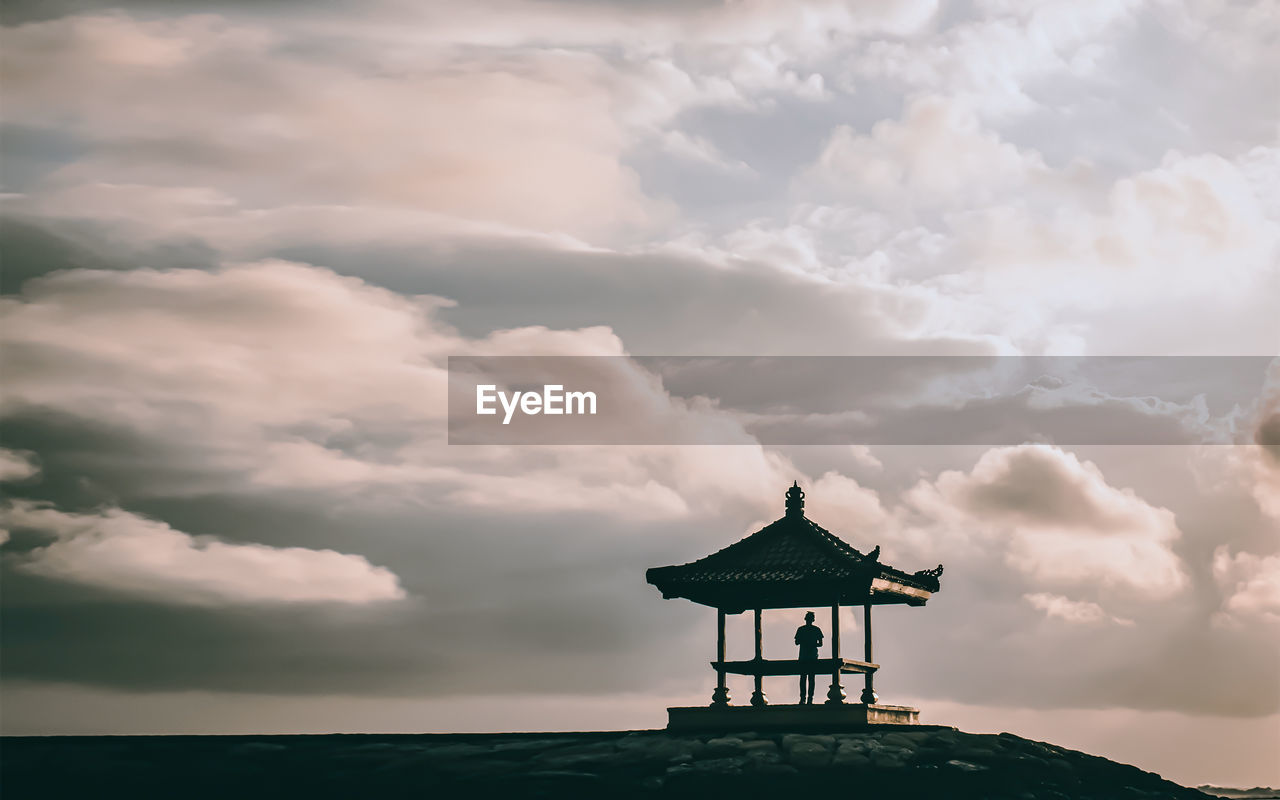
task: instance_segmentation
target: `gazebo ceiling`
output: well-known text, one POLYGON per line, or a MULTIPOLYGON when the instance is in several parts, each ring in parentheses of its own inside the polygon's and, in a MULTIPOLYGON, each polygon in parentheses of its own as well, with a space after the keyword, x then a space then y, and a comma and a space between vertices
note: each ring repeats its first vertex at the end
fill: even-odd
POLYGON ((909 573, 879 562, 879 545, 865 554, 804 516, 804 493, 796 483, 786 494, 786 515, 732 545, 691 563, 648 569, 645 578, 668 598, 681 597, 734 614, 752 608, 784 608, 810 606, 903 604, 922 605, 938 590, 942 567, 909 573))

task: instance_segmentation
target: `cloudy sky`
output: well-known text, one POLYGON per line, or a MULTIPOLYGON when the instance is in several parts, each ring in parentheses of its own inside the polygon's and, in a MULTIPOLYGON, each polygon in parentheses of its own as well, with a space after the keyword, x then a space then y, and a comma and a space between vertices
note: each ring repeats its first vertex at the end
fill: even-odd
MULTIPOLYGON (((649 414, 694 416, 739 445, 447 445, 449 355, 1119 355, 1276 356, 1280 348, 1280 6, 1273 0, 734 2, 554 0, 107 3, 67 0, 3 4, 2 275, 3 733, 420 731, 661 727, 667 705, 708 701, 715 614, 647 587, 644 568, 698 558, 781 515, 784 487, 801 481, 812 519, 908 571, 946 563, 943 589, 925 609, 885 609, 876 633, 882 699, 919 705, 926 721, 1019 733, 1129 761, 1182 782, 1280 783, 1280 362, 1231 408, 1142 401, 1142 414, 1194 432, 1184 445, 760 445, 743 416, 713 403, 691 404, 638 365, 628 379, 649 414)), ((767 649, 785 649, 799 610, 769 618, 767 649)), ((750 646, 742 619, 733 621, 731 648, 750 646)), ((779 380, 762 373, 758 391, 779 395, 779 380)))

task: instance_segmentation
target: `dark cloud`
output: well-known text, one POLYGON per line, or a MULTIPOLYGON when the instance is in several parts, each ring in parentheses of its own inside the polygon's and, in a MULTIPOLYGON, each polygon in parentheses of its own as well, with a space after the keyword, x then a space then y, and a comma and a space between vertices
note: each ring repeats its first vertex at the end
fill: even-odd
POLYGON ((482 336, 498 329, 534 325, 565 329, 607 325, 625 341, 630 352, 641 355, 820 354, 978 354, 991 351, 987 345, 935 336, 906 342, 889 331, 893 324, 882 308, 893 301, 878 291, 855 286, 824 285, 763 263, 741 262, 726 269, 697 258, 658 254, 634 254, 562 251, 491 243, 462 244, 446 249, 384 249, 292 246, 275 251, 274 255, 327 267, 403 293, 430 293, 456 300, 458 305, 441 311, 441 317, 468 336, 482 336))
POLYGON ((126 594, 28 574, 20 568, 27 555, 50 539, 20 531, 4 546, 3 641, 6 677, 139 689, 197 689, 271 693, 465 693, 502 691, 595 692, 631 688, 685 672, 664 656, 699 616, 694 608, 665 605, 643 581, 643 570, 682 550, 691 555, 698 546, 697 525, 626 524, 595 514, 464 512, 428 494, 389 505, 374 494, 337 503, 326 493, 299 491, 239 494, 188 491, 194 486, 219 486, 215 469, 199 470, 198 454, 180 445, 71 417, 30 413, 5 420, 3 447, 40 451, 44 469, 37 483, 6 486, 10 498, 32 498, 69 510, 119 506, 187 533, 232 542, 355 552, 394 571, 410 600, 382 607, 225 605, 209 607, 142 602, 126 594), (510 681, 510 660, 518 656, 522 678, 510 681))
POLYGON ((674 199, 680 207, 722 226, 733 227, 742 220, 764 216, 779 196, 788 193, 796 172, 809 165, 834 126, 848 124, 867 130, 879 119, 899 113, 902 98, 897 93, 879 92, 875 86, 863 86, 858 89, 856 103, 851 107, 788 96, 782 92, 770 98, 769 113, 762 113, 759 109, 710 106, 692 108, 679 115, 679 128, 712 143, 729 164, 741 163, 746 169, 729 170, 684 158, 674 158, 655 142, 641 144, 626 155, 624 162, 636 170, 648 194, 674 199))
POLYGON ((1037 521, 1062 523, 1096 530, 1100 533, 1124 524, 1124 520, 1113 520, 1105 509, 1100 508, 1082 491, 1076 476, 1066 471, 1059 459, 1047 458, 1040 450, 1023 450, 1012 455, 1003 465, 1002 473, 974 485, 966 494, 966 499, 972 509, 980 514, 1008 514, 1037 521))
POLYGON ((0 274, 0 293, 19 294, 28 280, 61 270, 72 269, 124 270, 142 268, 180 268, 211 269, 220 260, 217 251, 203 242, 189 237, 166 237, 152 242, 124 236, 112 225, 86 220, 54 220, 0 215, 0 241, 3 247, 3 270, 0 274))
POLYGON ((69 682, 134 689, 198 689, 269 693, 442 694, 504 691, 593 692, 621 689, 679 676, 683 671, 665 657, 665 647, 678 642, 696 615, 691 608, 667 608, 643 581, 643 569, 675 532, 617 531, 608 538, 574 532, 600 528, 590 517, 531 520, 462 518, 435 508, 428 520, 278 509, 272 513, 222 498, 207 498, 168 517, 204 517, 204 530, 234 531, 239 541, 271 528, 277 542, 356 549, 393 567, 412 599, 387 608, 257 606, 204 608, 135 602, 125 596, 22 574, 11 552, 5 582, 4 644, 6 677, 69 682), (513 659, 520 663, 521 681, 513 682, 507 674, 513 659), (615 537, 636 536, 642 547, 632 547, 615 537))
POLYGON ((0 128, 0 151, 4 159, 3 180, 6 191, 21 192, 35 188, 38 181, 61 166, 91 152, 93 148, 92 143, 56 128, 27 126, 16 124, 2 124, 0 128))
POLYGON ((0 23, 7 25, 17 25, 25 23, 43 21, 90 11, 101 11, 121 8, 124 3, 98 0, 14 0, 0 5, 0 23))
POLYGON ((101 267, 108 261, 89 248, 79 244, 68 237, 55 234, 43 226, 8 218, 0 218, 0 239, 4 247, 4 269, 0 277, 0 290, 7 294, 19 293, 28 279, 61 269, 101 267))
POLYGON ((265 12, 293 7, 313 9, 320 7, 336 7, 344 4, 337 0, 252 0, 7 0, 0 8, 0 24, 12 26, 76 15, 121 12, 150 14, 163 13, 219 14, 231 11, 242 12, 265 12))
POLYGON ((1255 433, 1254 439, 1277 465, 1280 465, 1280 413, 1270 415, 1264 420, 1255 433))

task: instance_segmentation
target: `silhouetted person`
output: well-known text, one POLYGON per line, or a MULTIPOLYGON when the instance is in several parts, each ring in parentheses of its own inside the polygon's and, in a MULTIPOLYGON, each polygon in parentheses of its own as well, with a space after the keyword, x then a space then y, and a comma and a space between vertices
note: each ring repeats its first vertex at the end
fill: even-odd
MULTIPOLYGON (((799 661, 816 661, 818 657, 818 651, 823 642, 823 634, 820 628, 813 624, 815 617, 814 612, 807 612, 805 616, 805 624, 797 629, 795 636, 795 644, 799 646, 799 661)), ((800 674, 800 704, 812 704, 816 678, 814 671, 800 674)))

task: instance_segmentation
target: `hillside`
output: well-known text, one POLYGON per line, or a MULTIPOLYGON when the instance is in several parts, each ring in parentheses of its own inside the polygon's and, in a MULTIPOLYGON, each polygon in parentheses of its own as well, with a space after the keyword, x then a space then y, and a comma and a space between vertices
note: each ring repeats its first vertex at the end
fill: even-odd
POLYGON ((1076 798, 1205 798, 1203 794, 1128 765, 1008 734, 980 735, 937 728, 830 734, 671 735, 658 731, 551 734, 99 737, 6 737, 0 750, 0 787, 8 798, 129 796, 143 797, 483 797, 499 791, 506 797, 786 797, 796 791, 834 797, 1069 799, 1076 798))

